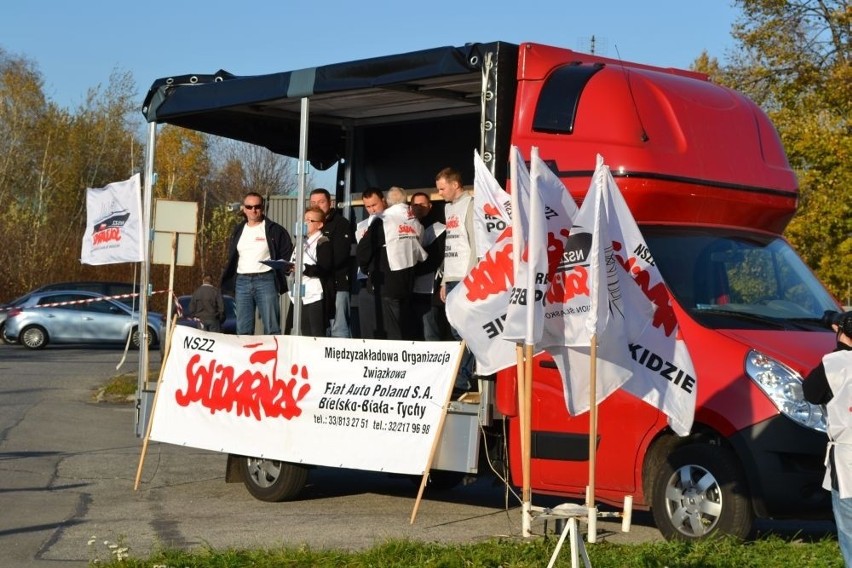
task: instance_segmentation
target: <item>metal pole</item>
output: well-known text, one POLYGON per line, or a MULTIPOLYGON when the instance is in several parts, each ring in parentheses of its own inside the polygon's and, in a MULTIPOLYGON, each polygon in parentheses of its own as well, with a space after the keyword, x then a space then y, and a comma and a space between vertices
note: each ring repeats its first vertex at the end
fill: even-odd
POLYGON ((300 132, 298 174, 298 193, 296 230, 295 257, 295 273, 293 297, 293 335, 301 335, 301 311, 303 258, 305 226, 304 225, 307 160, 309 99, 304 96, 301 101, 300 132))
POLYGON ((139 317, 139 335, 140 339, 137 386, 137 405, 141 406, 141 397, 147 381, 149 364, 148 333, 148 301, 150 282, 150 256, 152 232, 151 228, 155 146, 156 140, 156 123, 150 122, 148 128, 148 138, 146 150, 143 186, 142 209, 143 218, 142 219, 143 237, 141 245, 143 252, 142 270, 140 276, 139 317))

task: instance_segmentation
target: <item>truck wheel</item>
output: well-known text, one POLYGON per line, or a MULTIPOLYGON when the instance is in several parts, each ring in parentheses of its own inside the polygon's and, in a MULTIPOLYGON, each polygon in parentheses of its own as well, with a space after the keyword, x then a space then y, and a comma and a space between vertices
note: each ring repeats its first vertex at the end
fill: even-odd
POLYGON ((269 502, 279 502, 293 499, 299 494, 306 484, 308 473, 308 467, 298 464, 251 457, 241 457, 240 462, 240 469, 245 486, 250 494, 258 500, 269 502))
MULTIPOLYGON (((466 474, 461 472, 442 470, 431 470, 427 482, 426 488, 438 491, 447 491, 453 489, 463 481, 466 474)), ((419 487, 422 481, 422 476, 413 475, 409 477, 412 483, 419 487)))
POLYGON ((663 462, 653 478, 652 509, 655 524, 667 540, 697 540, 723 534, 731 535, 738 538, 746 538, 751 531, 754 518, 745 481, 734 455, 724 447, 704 444, 693 444, 675 449, 663 462))

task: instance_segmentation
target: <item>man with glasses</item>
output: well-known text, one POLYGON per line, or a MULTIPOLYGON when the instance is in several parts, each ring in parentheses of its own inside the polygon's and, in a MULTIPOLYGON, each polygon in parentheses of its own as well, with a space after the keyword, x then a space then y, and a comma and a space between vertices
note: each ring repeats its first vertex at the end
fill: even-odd
POLYGON ((287 291, 284 268, 273 268, 262 261, 290 259, 293 249, 292 240, 288 232, 280 225, 264 217, 264 198, 258 193, 252 192, 245 195, 242 201, 242 211, 246 220, 236 226, 230 240, 228 261, 222 277, 221 290, 233 293, 235 300, 237 334, 253 334, 255 327, 255 313, 259 312, 265 336, 281 334, 279 295, 287 291))

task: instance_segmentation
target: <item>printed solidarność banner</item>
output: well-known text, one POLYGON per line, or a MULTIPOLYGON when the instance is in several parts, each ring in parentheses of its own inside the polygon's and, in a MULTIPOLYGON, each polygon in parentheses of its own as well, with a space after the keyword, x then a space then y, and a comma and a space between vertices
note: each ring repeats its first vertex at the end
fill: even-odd
POLYGON ((448 393, 453 383, 461 344, 453 342, 415 342, 281 336, 232 336, 177 326, 174 331, 153 414, 150 436, 152 440, 228 453, 300 463, 418 475, 424 472, 448 393))

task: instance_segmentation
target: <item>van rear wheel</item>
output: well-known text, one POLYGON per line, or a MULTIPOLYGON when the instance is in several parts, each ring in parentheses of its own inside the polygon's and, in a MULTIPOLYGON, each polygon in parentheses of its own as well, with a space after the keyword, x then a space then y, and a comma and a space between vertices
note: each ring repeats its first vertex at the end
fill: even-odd
POLYGON ((693 444, 675 449, 663 462, 654 476, 652 510, 655 524, 667 540, 699 540, 724 534, 745 539, 751 531, 754 519, 746 483, 738 463, 732 452, 724 447, 706 444, 693 444))
POLYGON ((294 499, 306 485, 308 473, 308 468, 304 465, 260 458, 248 457, 240 457, 240 469, 245 487, 252 496, 259 500, 269 502, 279 502, 294 499))

